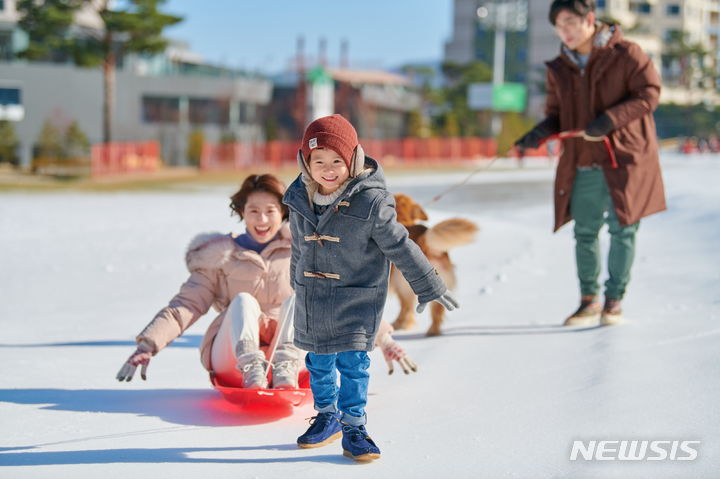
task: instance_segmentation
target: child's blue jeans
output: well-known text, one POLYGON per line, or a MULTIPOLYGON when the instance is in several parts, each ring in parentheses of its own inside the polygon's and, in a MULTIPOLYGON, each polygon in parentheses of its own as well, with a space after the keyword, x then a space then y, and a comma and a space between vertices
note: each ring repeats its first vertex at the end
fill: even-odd
POLYGON ((310 375, 310 384, 314 399, 314 407, 319 412, 335 412, 339 409, 343 414, 341 421, 347 424, 358 426, 366 423, 365 407, 367 403, 367 394, 369 379, 368 368, 371 362, 366 351, 347 351, 330 354, 318 354, 310 352, 306 355, 305 362, 310 375), (340 372, 340 386, 338 389, 336 370, 340 372))

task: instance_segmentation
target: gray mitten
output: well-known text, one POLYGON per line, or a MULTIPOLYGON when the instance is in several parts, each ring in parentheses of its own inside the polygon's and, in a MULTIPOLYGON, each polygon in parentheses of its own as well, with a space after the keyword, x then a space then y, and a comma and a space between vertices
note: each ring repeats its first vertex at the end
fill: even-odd
MULTIPOLYGON (((452 295, 450 291, 446 291, 446 292, 437 298, 433 299, 433 301, 437 301, 439 303, 448 311, 452 311, 460 306, 456 298, 452 295)), ((429 302, 420 302, 417 307, 416 310, 418 314, 423 312, 428 303, 429 302)))

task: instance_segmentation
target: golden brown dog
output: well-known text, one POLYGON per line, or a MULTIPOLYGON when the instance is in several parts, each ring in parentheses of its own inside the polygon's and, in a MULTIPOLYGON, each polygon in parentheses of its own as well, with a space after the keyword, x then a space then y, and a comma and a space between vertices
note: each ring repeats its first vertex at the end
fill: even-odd
MULTIPOLYGON (((426 212, 414 201, 406 195, 395 194, 397 220, 407 228, 411 239, 417 243, 430 262, 436 269, 449 289, 454 289, 457 282, 453 265, 447 252, 456 247, 468 244, 474 240, 475 233, 480 229, 474 222, 460 218, 451 218, 443 221, 430 228, 417 223, 428 219, 426 212)), ((390 280, 390 291, 397 295, 401 306, 400 312, 393 325, 396 330, 409 329, 416 325, 415 310, 417 303, 417 298, 407 282, 393 264, 391 271, 390 280)), ((441 334, 441 327, 444 317, 444 307, 435 301, 430 305, 432 324, 426 334, 432 336, 441 334)))

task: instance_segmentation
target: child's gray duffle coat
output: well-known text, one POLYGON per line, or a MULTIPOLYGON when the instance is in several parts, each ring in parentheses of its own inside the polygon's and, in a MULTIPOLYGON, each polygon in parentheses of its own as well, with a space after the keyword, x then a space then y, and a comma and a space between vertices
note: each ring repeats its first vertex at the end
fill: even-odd
POLYGON ((397 222, 394 198, 386 189, 383 171, 374 159, 366 157, 366 166, 371 168, 350 181, 346 189, 322 215, 316 216, 308 198, 306 187, 300 176, 290 185, 282 200, 290 209, 290 223, 292 238, 292 253, 290 277, 296 296, 294 323, 295 329, 295 345, 305 350, 321 354, 355 350, 369 351, 373 349, 374 338, 381 319, 387 295, 390 266, 391 261, 398 267, 422 303, 436 299, 447 291, 445 284, 416 244, 409 239, 406 228, 397 222))

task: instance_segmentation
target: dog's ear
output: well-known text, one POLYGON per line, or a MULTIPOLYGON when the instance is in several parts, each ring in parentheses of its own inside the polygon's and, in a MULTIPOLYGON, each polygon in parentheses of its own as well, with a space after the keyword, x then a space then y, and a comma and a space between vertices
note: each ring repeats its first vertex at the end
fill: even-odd
POLYGON ((414 219, 423 221, 428 220, 428 216, 424 210, 421 206, 417 204, 413 204, 412 213, 413 220, 414 219))
POLYGON ((396 203, 397 205, 406 204, 408 200, 407 196, 401 193, 397 193, 393 195, 396 203))

